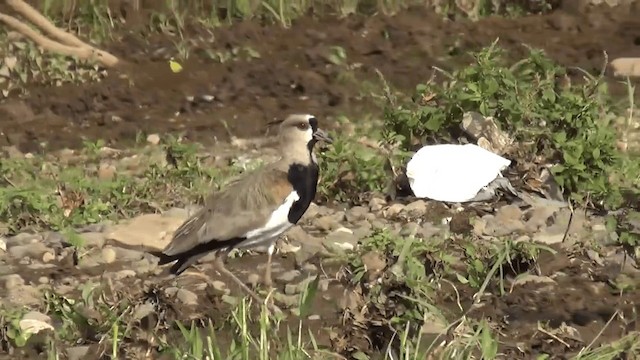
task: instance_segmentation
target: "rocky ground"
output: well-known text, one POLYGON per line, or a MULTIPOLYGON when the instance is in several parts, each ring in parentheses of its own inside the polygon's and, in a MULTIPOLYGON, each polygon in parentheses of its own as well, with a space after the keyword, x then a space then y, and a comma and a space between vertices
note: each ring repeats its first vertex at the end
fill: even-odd
MULTIPOLYGON (((350 128, 366 128, 380 118, 378 69, 395 89, 408 91, 431 77, 435 67, 450 70, 469 62, 468 52, 488 45, 497 38, 515 59, 527 51, 522 43, 544 49, 567 70, 574 81, 584 75, 577 67, 597 74, 603 67, 603 49, 610 58, 639 55, 637 5, 579 7, 566 3, 548 14, 520 17, 486 17, 476 22, 458 18, 446 19, 420 7, 403 11, 394 16, 352 16, 342 20, 303 16, 288 29, 248 22, 213 29, 192 25, 184 28, 186 40, 132 21, 111 30, 113 39, 100 45, 130 62, 122 71, 91 70, 99 82, 62 81, 59 87, 33 80, 29 84, 11 83, 0 106, 2 193, 0 249, 0 359, 33 358, 57 352, 69 359, 96 358, 156 358, 195 354, 195 340, 181 332, 174 321, 202 328, 212 324, 221 349, 242 349, 248 331, 256 339, 265 328, 268 334, 271 355, 293 349, 284 325, 297 330, 302 311, 305 348, 316 358, 383 358, 390 343, 393 355, 403 352, 396 330, 408 324, 410 342, 434 347, 435 354, 464 359, 470 351, 478 358, 531 359, 631 359, 639 355, 637 309, 640 280, 635 246, 623 236, 640 233, 640 216, 629 209, 609 214, 572 208, 534 196, 526 200, 503 197, 489 204, 457 205, 405 197, 391 198, 378 193, 361 195, 357 207, 319 198, 300 223, 282 239, 274 260, 275 302, 287 315, 280 327, 261 325, 257 305, 245 313, 236 309, 242 294, 229 280, 216 273, 206 257, 195 269, 177 278, 170 277, 149 251, 163 248, 178 225, 195 209, 200 198, 232 176, 276 156, 267 142, 253 139, 265 134, 265 123, 294 111, 314 112, 329 129, 346 132, 343 119, 351 119, 350 128), (166 62, 186 46, 190 57, 181 60, 184 71, 174 74, 166 62), (34 326, 52 327, 26 339, 26 331, 34 326), (207 145, 196 153, 184 147, 193 141, 207 145), (318 291, 309 310, 304 304, 315 285, 318 291), (183 132, 183 143, 176 142, 169 134, 183 132)), ((229 269, 256 288, 267 260, 263 250, 238 254, 229 259, 229 269)), ((605 76, 614 94, 627 94, 608 67, 605 76)))
MULTIPOLYGON (((423 321, 421 332, 428 340, 443 332, 446 340, 457 341, 471 335, 482 319, 500 339, 500 351, 505 358, 529 358, 545 353, 565 358, 583 349, 624 339, 618 348, 629 351, 639 328, 635 318, 640 272, 633 261, 618 244, 618 234, 606 225, 604 217, 560 204, 532 197, 526 201, 505 198, 495 203, 460 206, 409 198, 390 200, 375 195, 362 205, 343 209, 313 204, 299 225, 289 231, 279 243, 279 251, 274 261, 275 302, 289 314, 288 323, 295 327, 300 309, 300 296, 317 276, 318 293, 305 323, 313 332, 318 346, 348 357, 359 351, 381 357, 392 338, 391 320, 423 321), (411 318, 416 306, 403 297, 420 295, 433 306, 425 319, 411 318)), ((100 338, 110 331, 102 325, 112 323, 109 317, 120 316, 126 329, 121 355, 133 359, 157 352, 159 339, 170 341, 179 335, 172 321, 206 323, 210 318, 217 327, 243 294, 226 278, 219 276, 205 257, 197 268, 173 279, 148 251, 162 249, 176 229, 198 205, 190 205, 137 216, 118 222, 107 221, 77 228, 77 233, 26 231, 0 238, 0 302, 5 309, 31 309, 22 319, 42 320, 56 328, 60 336, 80 339, 76 345, 65 343, 64 350, 70 359, 93 358, 109 349, 100 338), (109 310, 95 305, 102 302, 109 310)), ((229 268, 248 283, 261 289, 259 280, 267 260, 264 251, 240 254, 229 259, 229 268)), ((154 144, 129 156, 119 155, 112 163, 116 169, 131 169, 131 157, 143 164, 153 163, 164 150, 154 144)), ((3 343, 10 356, 32 356, 44 347, 44 340, 32 337, 26 351, 3 343)), ((64 153, 60 164, 89 163, 77 154, 64 153)), ((640 230, 640 216, 628 219, 631 229, 640 230)), ((258 148, 249 153, 252 159, 262 156, 269 151, 258 148)), ((87 171, 87 177, 106 176, 97 169, 87 171)), ((111 151, 105 147, 98 159, 111 151)), ((82 206, 70 210, 82 211, 82 206)))

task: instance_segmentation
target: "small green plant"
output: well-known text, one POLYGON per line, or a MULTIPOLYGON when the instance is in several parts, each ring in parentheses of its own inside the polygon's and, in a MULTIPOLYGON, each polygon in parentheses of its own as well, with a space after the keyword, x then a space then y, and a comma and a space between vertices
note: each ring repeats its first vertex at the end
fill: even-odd
POLYGON ((13 343, 10 345, 20 348, 25 346, 32 334, 28 332, 23 331, 20 325, 20 321, 25 312, 23 309, 2 309, 0 312, 0 335, 5 335, 1 337, 8 339, 13 343))

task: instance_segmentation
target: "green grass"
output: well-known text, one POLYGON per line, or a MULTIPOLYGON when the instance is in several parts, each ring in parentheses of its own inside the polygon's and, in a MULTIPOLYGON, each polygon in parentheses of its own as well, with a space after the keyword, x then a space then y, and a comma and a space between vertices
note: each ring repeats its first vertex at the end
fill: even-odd
POLYGON ((176 206, 182 206, 199 201, 202 197, 222 184, 230 177, 237 175, 242 170, 239 166, 220 168, 204 165, 207 159, 197 152, 198 147, 193 144, 185 144, 169 137, 164 145, 148 147, 144 149, 123 152, 117 161, 108 160, 111 156, 109 150, 101 150, 101 144, 88 143, 80 153, 71 157, 71 164, 66 164, 57 156, 22 158, 0 158, 0 169, 3 175, 0 180, 3 186, 0 190, 0 221, 6 224, 10 232, 48 229, 61 231, 88 224, 133 217, 137 214, 160 211, 176 206))

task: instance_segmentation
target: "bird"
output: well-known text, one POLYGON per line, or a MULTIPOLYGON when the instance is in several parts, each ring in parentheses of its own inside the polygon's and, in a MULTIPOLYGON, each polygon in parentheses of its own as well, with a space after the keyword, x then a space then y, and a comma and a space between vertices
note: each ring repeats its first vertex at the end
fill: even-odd
POLYGON ((246 173, 228 183, 222 190, 212 193, 206 197, 202 208, 182 223, 174 232, 171 240, 161 252, 159 265, 174 263, 169 271, 174 275, 179 275, 205 255, 215 251, 214 265, 220 273, 226 275, 258 302, 262 302, 261 298, 224 266, 229 252, 233 249, 247 249, 266 245, 268 256, 263 282, 267 287, 272 287, 271 272, 271 264, 276 239, 300 221, 316 195, 319 176, 319 168, 314 150, 315 144, 320 141, 331 145, 334 141, 318 126, 318 118, 309 114, 291 114, 280 122, 277 137, 277 145, 280 155, 278 160, 252 171, 246 173))

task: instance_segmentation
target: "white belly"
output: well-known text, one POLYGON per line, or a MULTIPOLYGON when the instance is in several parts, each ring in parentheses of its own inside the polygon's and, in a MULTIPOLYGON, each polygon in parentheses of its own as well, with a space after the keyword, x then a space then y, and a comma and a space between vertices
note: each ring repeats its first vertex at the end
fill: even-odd
POLYGON ((264 245, 270 243, 293 226, 293 224, 289 222, 288 217, 291 208, 295 201, 299 200, 298 192, 294 191, 289 194, 285 200, 270 216, 267 222, 263 227, 249 231, 245 236, 247 240, 237 246, 239 248, 249 248, 264 245))

